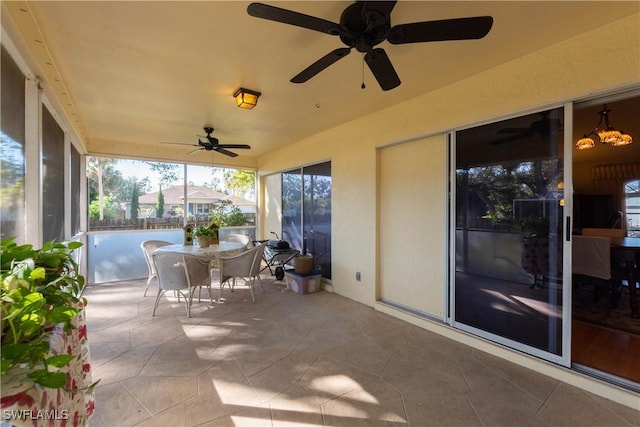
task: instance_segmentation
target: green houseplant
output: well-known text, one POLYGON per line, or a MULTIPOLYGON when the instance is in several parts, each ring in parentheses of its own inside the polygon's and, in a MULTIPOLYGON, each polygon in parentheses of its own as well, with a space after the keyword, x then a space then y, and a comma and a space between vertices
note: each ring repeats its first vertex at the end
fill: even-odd
POLYGON ((214 223, 209 225, 201 225, 196 227, 193 233, 194 237, 196 237, 198 241, 199 246, 204 248, 209 246, 210 244, 214 244, 218 242, 218 227, 214 223))
POLYGON ((1 255, 0 262, 2 330, 1 365, 1 374, 3 382, 10 378, 25 382, 31 382, 50 388, 62 388, 67 382, 67 374, 59 371, 79 355, 59 354, 51 355, 49 340, 56 326, 62 325, 65 331, 73 329, 73 320, 87 302, 80 298, 85 278, 78 273, 78 267, 71 253, 82 245, 79 241, 66 244, 51 242, 45 243, 41 249, 34 249, 31 244, 17 245, 12 238, 0 242, 1 255))

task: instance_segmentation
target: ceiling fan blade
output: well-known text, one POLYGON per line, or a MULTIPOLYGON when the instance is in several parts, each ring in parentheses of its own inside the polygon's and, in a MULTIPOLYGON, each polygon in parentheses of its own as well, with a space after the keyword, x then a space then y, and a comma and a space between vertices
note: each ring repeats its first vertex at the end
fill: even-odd
POLYGON ((392 64, 385 51, 381 48, 377 48, 365 54, 365 61, 376 79, 383 90, 386 91, 394 88, 400 85, 401 82, 392 64))
POLYGON ((272 6, 261 3, 251 3, 247 8, 248 14, 255 17, 283 23, 313 30, 334 35, 338 34, 336 30, 341 27, 339 24, 326 20, 293 11, 272 6))
POLYGON ((220 152, 218 153, 224 154, 230 157, 237 157, 238 155, 238 154, 224 149, 219 146, 215 147, 213 147, 213 151, 220 152))
POLYGON ((198 146, 200 145, 194 144, 182 143, 164 142, 159 142, 162 144, 178 145, 187 146, 198 146))
POLYGON ((198 149, 193 150, 187 153, 187 155, 191 155, 196 153, 202 150, 202 148, 198 148, 198 149))
POLYGON ((422 42, 475 39, 479 39, 487 35, 491 28, 493 23, 493 18, 489 16, 473 17, 420 22, 396 25, 390 29, 387 37, 387 41, 392 44, 400 44, 422 42))
POLYGON ((246 144, 219 144, 218 147, 222 148, 241 149, 251 149, 251 146, 246 144))
POLYGON ((289 82, 296 83, 304 83, 334 63, 348 55, 352 49, 349 48, 338 48, 319 59, 304 70, 292 78, 289 82))

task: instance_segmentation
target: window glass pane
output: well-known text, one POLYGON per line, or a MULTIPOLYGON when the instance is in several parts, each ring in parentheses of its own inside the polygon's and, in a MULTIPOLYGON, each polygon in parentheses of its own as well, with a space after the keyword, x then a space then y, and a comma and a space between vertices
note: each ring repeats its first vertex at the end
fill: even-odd
POLYGON ((635 180, 625 183, 625 201, 626 215, 625 215, 627 227, 627 235, 630 237, 640 237, 640 180, 635 180))
POLYGON ((71 189, 71 236, 76 235, 80 230, 80 200, 81 192, 80 188, 81 180, 85 175, 80 169, 81 163, 81 157, 79 153, 71 143, 70 156, 70 167, 71 189))
POLYGON ((183 194, 182 186, 184 173, 182 164, 96 157, 88 157, 87 164, 89 203, 89 227, 91 231, 121 229, 130 229, 181 228, 183 224, 182 212, 183 194), (165 221, 157 221, 157 213, 159 206, 163 217, 169 218, 165 221), (164 198, 164 203, 157 204, 161 187, 164 198))
POLYGON ((558 355, 562 354, 562 232, 563 190, 562 129, 563 109, 556 109, 461 131, 456 133, 456 240, 455 321, 487 333, 558 355))
POLYGON ((64 222, 65 216, 64 195, 65 191, 64 172, 65 168, 64 149, 64 133, 49 111, 43 106, 42 129, 43 150, 42 155, 42 180, 43 190, 42 199, 43 241, 64 241, 64 222))
POLYGON ((331 163, 327 162, 282 173, 282 221, 283 239, 288 241, 292 247, 314 256, 314 265, 321 270, 322 276, 331 279, 331 163))
POLYGON ((207 166, 186 165, 187 184, 185 188, 185 164, 91 157, 88 160, 89 192, 90 201, 89 208, 90 230, 182 228, 185 223, 196 224, 209 224, 214 218, 220 227, 251 225, 250 230, 238 229, 239 233, 255 237, 255 171, 218 168, 207 166))
POLYGON ((302 178, 301 169, 297 169, 282 173, 282 230, 283 236, 278 236, 285 240, 287 240, 291 246, 301 250, 302 248, 302 178))
POLYGON ((319 268, 325 278, 331 279, 331 162, 324 163, 303 168, 304 190, 303 249, 314 256, 314 264, 319 268))
POLYGON ((3 46, 2 46, 0 63, 1 69, 0 78, 1 82, 0 95, 0 153, 0 189, 1 193, 0 204, 0 230, 2 238, 15 237, 18 243, 25 242, 25 174, 25 157, 24 153, 25 141, 25 77, 3 46))
POLYGON ((247 235, 255 241, 256 202, 255 195, 255 172, 250 170, 219 168, 210 166, 188 165, 187 170, 188 187, 187 198, 189 207, 190 223, 198 224, 207 224, 213 222, 220 227, 220 238, 224 238, 229 234, 236 234, 247 235))

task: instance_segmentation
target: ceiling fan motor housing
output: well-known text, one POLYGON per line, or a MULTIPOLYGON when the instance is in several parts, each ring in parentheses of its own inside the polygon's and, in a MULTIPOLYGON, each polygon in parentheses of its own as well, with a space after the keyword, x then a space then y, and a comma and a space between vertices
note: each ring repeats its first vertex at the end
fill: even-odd
POLYGON ((341 33, 340 38, 344 44, 350 47, 355 47, 359 52, 366 53, 371 51, 373 47, 384 41, 390 28, 390 16, 375 10, 363 10, 362 3, 354 3, 346 8, 341 15, 340 20, 341 26, 346 29, 346 33, 341 33))

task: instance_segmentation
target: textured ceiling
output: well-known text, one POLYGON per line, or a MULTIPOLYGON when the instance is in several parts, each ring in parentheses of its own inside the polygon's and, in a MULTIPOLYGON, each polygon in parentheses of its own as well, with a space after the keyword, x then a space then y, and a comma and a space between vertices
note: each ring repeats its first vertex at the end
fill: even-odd
MULTIPOLYGON (((360 89, 363 75, 362 58, 356 51, 302 85, 288 82, 290 78, 322 56, 342 45, 338 38, 309 30, 250 17, 246 11, 248 2, 198 1, 193 2, 147 1, 67 1, 19 2, 3 1, 3 13, 8 12, 34 54, 32 67, 45 78, 57 101, 65 107, 89 152, 108 152, 109 147, 124 143, 138 148, 141 155, 152 155, 160 150, 184 149, 164 142, 194 144, 204 125, 212 125, 221 143, 248 143, 254 149, 240 152, 243 157, 254 156, 435 89, 590 30, 593 26, 617 20, 638 11, 638 2, 544 2, 454 1, 398 2, 391 15, 393 24, 491 14, 495 22, 488 36, 480 40, 394 45, 382 42, 403 84, 387 93, 381 90, 367 68, 363 68, 366 89, 360 89), (237 109, 231 94, 240 86, 263 92, 257 107, 252 111, 237 109)), ((265 2, 336 22, 348 2, 265 2)))

